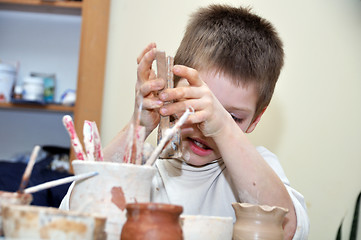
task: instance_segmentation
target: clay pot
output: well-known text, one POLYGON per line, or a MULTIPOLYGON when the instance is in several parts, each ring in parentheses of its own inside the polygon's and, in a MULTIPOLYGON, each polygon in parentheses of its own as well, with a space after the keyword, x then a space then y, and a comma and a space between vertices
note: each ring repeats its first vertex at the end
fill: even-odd
POLYGON ((89 213, 93 213, 107 217, 105 232, 106 231, 108 240, 114 239, 119 240, 122 227, 126 220, 126 204, 136 202, 150 202, 151 183, 156 171, 154 167, 124 163, 104 162, 95 162, 75 160, 72 163, 75 175, 96 171, 99 173, 97 176, 76 182, 72 191, 69 204, 70 211, 72 210, 89 213))
POLYGON ((283 225, 284 218, 288 210, 280 207, 272 206, 274 207, 263 205, 255 205, 247 203, 232 203, 232 206, 235 212, 236 216, 236 221, 233 228, 233 240, 259 240, 263 239, 272 240, 283 240, 284 233, 282 225, 283 225))
POLYGON ((31 203, 32 199, 32 195, 23 193, 11 192, 0 191, 0 236, 4 235, 3 234, 2 223, 2 210, 4 206, 9 205, 28 205, 31 203))
POLYGON ((182 229, 179 221, 179 217, 183 210, 182 206, 168 204, 154 203, 136 203, 132 204, 127 204, 127 220, 122 230, 121 236, 121 240, 155 240, 153 239, 162 240, 182 240, 183 238, 182 229))
POLYGON ((233 231, 233 218, 231 217, 206 216, 203 215, 182 215, 180 218, 181 223, 184 237, 184 240, 198 240, 202 239, 213 240, 220 240, 218 239, 227 240, 231 240, 233 231))
POLYGON ((106 218, 97 216, 69 211, 63 211, 56 208, 32 206, 6 205, 3 210, 3 222, 5 237, 7 239, 40 239, 73 240, 81 239, 92 240, 102 240, 107 238, 104 230, 106 218))

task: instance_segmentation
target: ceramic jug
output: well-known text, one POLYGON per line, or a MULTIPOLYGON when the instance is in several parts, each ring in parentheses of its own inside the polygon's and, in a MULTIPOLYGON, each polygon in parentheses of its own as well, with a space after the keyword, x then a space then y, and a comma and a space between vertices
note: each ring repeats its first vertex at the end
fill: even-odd
POLYGON ((288 211, 287 209, 279 207, 274 206, 260 205, 255 205, 247 203, 232 203, 232 206, 235 212, 236 216, 236 221, 233 228, 233 240, 283 240, 284 233, 283 228, 283 222, 284 218, 288 211))
POLYGON ((180 215, 183 210, 182 206, 168 204, 156 203, 133 203, 131 204, 127 204, 127 220, 123 227, 121 235, 121 240, 155 240, 153 239, 162 240, 183 240, 183 235, 180 223, 180 215))

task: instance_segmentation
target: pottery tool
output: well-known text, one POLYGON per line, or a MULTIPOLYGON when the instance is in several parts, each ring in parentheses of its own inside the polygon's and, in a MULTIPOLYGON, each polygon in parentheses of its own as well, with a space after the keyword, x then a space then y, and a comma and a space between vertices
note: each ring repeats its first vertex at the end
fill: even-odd
POLYGON ((24 190, 24 193, 28 193, 30 194, 43 190, 61 185, 75 181, 81 180, 84 179, 98 175, 98 172, 88 172, 90 173, 85 173, 74 176, 64 178, 47 182, 36 186, 30 187, 24 190))
POLYGON ((146 162, 145 165, 152 165, 159 156, 163 150, 170 141, 173 136, 180 130, 180 128, 185 122, 190 114, 194 113, 194 111, 192 108, 188 108, 185 112, 172 128, 168 128, 165 132, 156 148, 154 150, 149 158, 146 162))
POLYGON ((134 131, 133 136, 133 141, 132 152, 131 163, 140 165, 142 161, 142 151, 145 138, 145 127, 144 127, 140 125, 140 121, 143 104, 143 98, 139 93, 137 99, 138 97, 139 106, 137 110, 136 116, 133 123, 134 128, 133 131, 134 131))
MULTIPOLYGON (((156 54, 157 78, 161 78, 166 80, 166 84, 165 89, 170 88, 174 88, 174 76, 173 71, 174 59, 170 56, 166 56, 165 52, 158 51, 156 54)), ((179 148, 181 139, 180 136, 179 130, 173 137, 171 143, 167 145, 158 158, 176 158, 180 157, 182 153, 179 148)), ((158 135, 157 139, 158 143, 159 143, 165 133, 165 131, 175 125, 176 117, 174 116, 161 116, 159 125, 158 130, 158 135)))
POLYGON ((100 135, 97 127, 96 122, 92 122, 93 130, 93 136, 95 149, 95 160, 98 161, 103 161, 104 159, 103 155, 101 142, 100 137, 100 135))
POLYGON ((92 161, 94 161, 94 153, 95 149, 93 133, 93 125, 91 121, 85 120, 84 123, 83 128, 84 144, 87 157, 87 160, 92 161))
POLYGON ((25 188, 27 185, 29 181, 34 165, 39 152, 41 148, 37 145, 38 146, 35 146, 32 152, 25 170, 23 175, 22 178, 18 192, 21 193, 23 193, 25 188))
POLYGON ((75 152, 76 156, 78 160, 85 160, 85 155, 81 144, 75 130, 74 123, 71 116, 67 115, 66 114, 63 118, 63 123, 67 130, 71 139, 71 143, 75 152))

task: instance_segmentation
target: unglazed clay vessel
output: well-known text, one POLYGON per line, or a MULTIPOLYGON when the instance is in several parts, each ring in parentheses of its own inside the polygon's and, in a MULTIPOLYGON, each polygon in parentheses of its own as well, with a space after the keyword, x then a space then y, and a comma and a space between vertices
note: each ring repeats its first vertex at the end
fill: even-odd
POLYGON ((56 208, 32 206, 8 205, 3 208, 3 222, 5 237, 7 239, 42 239, 65 240, 76 240, 80 239, 89 240, 103 240, 107 238, 104 230, 106 218, 87 214, 60 210, 56 208))
POLYGON ((288 211, 288 210, 280 207, 272 206, 274 207, 263 205, 255 205, 247 203, 232 203, 232 206, 235 212, 236 216, 236 221, 233 228, 233 240, 283 240, 284 233, 283 228, 283 224, 284 218, 288 211))
POLYGON ((184 240, 199 240, 203 239, 210 240, 231 240, 233 231, 233 218, 231 217, 206 216, 203 215, 182 215, 180 219, 181 219, 181 223, 183 232, 184 240))
POLYGON ((0 191, 0 236, 4 235, 3 234, 2 223, 2 210, 4 206, 9 205, 28 205, 31 203, 32 199, 32 195, 31 194, 12 192, 0 191))
POLYGON ((151 183, 156 171, 154 167, 124 163, 106 162, 93 161, 95 162, 75 160, 72 163, 75 175, 83 173, 96 171, 99 173, 97 176, 76 182, 72 190, 69 204, 70 210, 79 211, 89 213, 94 213, 102 216, 106 216, 107 220, 105 230, 107 234, 107 239, 110 240, 114 239, 119 240, 121 231, 126 219, 126 204, 137 202, 150 202, 151 183))
POLYGON ((180 224, 179 217, 183 210, 182 206, 168 204, 154 203, 134 203, 132 204, 127 204, 127 220, 123 227, 121 235, 121 240, 182 240, 183 236, 182 229, 180 224))

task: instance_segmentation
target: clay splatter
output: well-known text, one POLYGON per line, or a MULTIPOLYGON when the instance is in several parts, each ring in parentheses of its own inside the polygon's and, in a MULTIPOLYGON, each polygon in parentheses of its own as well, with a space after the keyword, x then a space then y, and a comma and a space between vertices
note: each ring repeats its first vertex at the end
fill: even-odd
POLYGON ((120 209, 123 211, 124 211, 126 205, 126 201, 125 198, 124 193, 121 187, 113 187, 111 190, 112 197, 111 201, 120 209))

